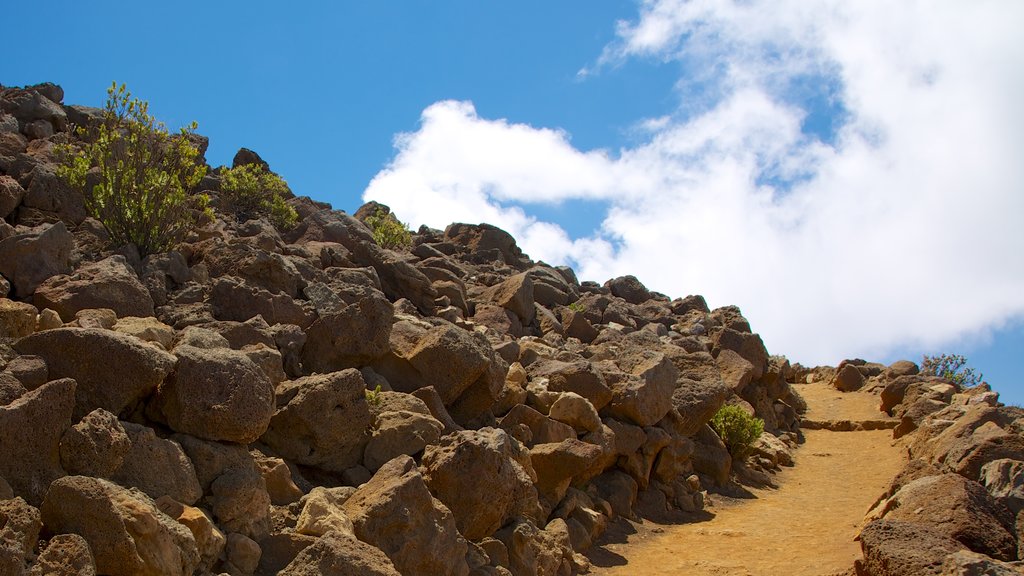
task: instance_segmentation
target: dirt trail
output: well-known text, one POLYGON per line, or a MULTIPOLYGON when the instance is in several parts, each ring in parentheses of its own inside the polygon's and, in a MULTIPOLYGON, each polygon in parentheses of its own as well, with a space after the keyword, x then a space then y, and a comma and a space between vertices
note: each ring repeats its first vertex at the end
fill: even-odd
MULTIPOLYGON (((708 510, 715 516, 707 521, 674 525, 658 525, 648 521, 626 527, 622 522, 608 532, 607 543, 591 552, 592 574, 603 576, 634 575, 822 576, 845 573, 860 555, 859 545, 854 541, 865 513, 902 467, 905 460, 903 450, 892 446, 890 430, 844 432, 805 430, 806 442, 794 452, 795 467, 785 469, 777 475, 778 489, 751 489, 757 499, 738 500, 712 495, 714 505, 708 510)), ((864 393, 841 393, 822 384, 797 386, 809 405, 808 417, 817 420, 880 420, 877 396, 864 393)))

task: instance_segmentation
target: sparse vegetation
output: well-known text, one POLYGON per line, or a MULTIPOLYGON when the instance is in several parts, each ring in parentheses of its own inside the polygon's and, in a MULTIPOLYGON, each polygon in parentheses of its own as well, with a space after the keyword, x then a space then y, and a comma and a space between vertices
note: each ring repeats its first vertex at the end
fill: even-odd
POLYGON ((740 406, 726 405, 721 408, 712 418, 709 424, 723 441, 734 459, 741 460, 750 454, 751 448, 764 431, 764 421, 748 414, 740 406))
POLYGON ((197 127, 195 121, 172 136, 165 126, 148 113, 148 103, 132 96, 125 86, 114 83, 109 89, 102 123, 92 129, 79 128, 79 135, 87 142, 79 149, 66 145, 56 148, 62 162, 57 173, 73 187, 82 191, 88 212, 104 224, 113 242, 119 245, 134 243, 142 256, 169 250, 202 219, 210 216, 207 195, 189 193, 206 173, 206 167, 197 161, 199 153, 188 138, 197 127))
POLYGON ((580 301, 569 303, 568 308, 574 312, 578 313, 582 313, 586 310, 586 306, 580 301))
POLYGON ((921 366, 921 374, 937 376, 944 378, 962 387, 973 387, 983 382, 983 374, 976 372, 973 367, 968 367, 966 357, 955 354, 942 354, 937 356, 923 355, 921 366))
POLYGON ((365 224, 371 229, 375 242, 382 247, 392 249, 402 249, 411 245, 412 240, 410 231, 407 225, 398 221, 393 214, 378 208, 375 213, 365 218, 365 224))
POLYGON ((258 164, 245 164, 221 171, 221 197, 227 209, 233 210, 237 218, 242 221, 265 216, 279 229, 286 230, 294 227, 298 219, 296 211, 286 203, 285 198, 289 191, 285 181, 258 164))
POLYGON ((380 406, 382 400, 381 391, 382 389, 380 384, 377 384, 373 390, 366 390, 365 393, 366 399, 369 404, 373 406, 380 406))

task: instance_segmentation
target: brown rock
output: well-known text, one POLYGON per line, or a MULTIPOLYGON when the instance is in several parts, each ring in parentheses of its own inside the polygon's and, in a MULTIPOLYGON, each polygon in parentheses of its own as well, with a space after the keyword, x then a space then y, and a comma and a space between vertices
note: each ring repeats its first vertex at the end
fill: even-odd
POLYGON ((114 576, 147 575, 159 576, 179 574, 183 576, 191 575, 199 562, 200 556, 192 533, 184 526, 158 510, 150 499, 138 491, 131 491, 105 480, 81 476, 70 476, 59 479, 52 484, 41 509, 43 520, 48 529, 58 533, 77 533, 86 540, 94 555, 98 572, 114 576))
POLYGON ((195 540, 201 559, 200 566, 209 570, 219 559, 225 548, 227 539, 203 510, 180 503, 169 496, 162 496, 156 500, 155 504, 160 511, 188 528, 195 540))
POLYGON ((544 378, 548 380, 547 389, 556 392, 573 392, 587 399, 599 411, 605 407, 611 400, 613 395, 611 390, 607 385, 603 376, 589 361, 581 360, 570 362, 564 362, 556 360, 541 360, 530 364, 527 368, 531 378, 544 378))
POLYGON ((299 553, 293 561, 278 574, 282 576, 401 576, 393 563, 382 551, 347 534, 336 532, 329 532, 299 553))
POLYGON ((70 271, 69 263, 74 240, 62 221, 51 225, 44 225, 0 240, 0 274, 11 282, 13 296, 21 298, 31 296, 42 282, 54 275, 65 274, 70 271))
POLYGON ((965 550, 961 550, 945 556, 942 566, 941 576, 1019 576, 1021 572, 1021 566, 1019 562, 1011 564, 995 560, 985 555, 965 550))
POLYGON ((15 494, 34 504, 40 503, 50 483, 65 474, 60 465, 59 446, 61 438, 70 426, 75 395, 76 383, 69 378, 50 382, 35 390, 26 393, 9 405, 0 407, 0 476, 7 480, 15 494))
POLYGON ((273 387, 267 377, 244 353, 225 349, 206 350, 187 346, 180 346, 174 349, 179 362, 160 388, 156 398, 156 405, 172 429, 202 438, 247 444, 253 442, 266 431, 274 412, 275 401, 273 387))
POLYGON ((445 436, 438 444, 427 447, 422 460, 423 478, 432 493, 452 511, 460 532, 468 539, 475 540, 488 536, 513 517, 522 515, 534 517, 538 515, 537 492, 534 486, 536 476, 531 465, 529 454, 521 444, 500 429, 486 428, 480 430, 466 430, 445 436))
POLYGON ((25 195, 25 191, 15 178, 5 175, 0 175, 0 219, 4 219, 9 215, 18 207, 25 195))
POLYGON ((5 298, 0 298, 0 338, 20 338, 31 334, 35 331, 37 311, 33 305, 21 302, 12 301, 5 298))
POLYGON ((628 377, 612 385, 613 397, 606 410, 608 415, 643 426, 653 425, 662 419, 673 406, 673 396, 679 374, 674 364, 662 354, 655 352, 647 352, 617 359, 619 366, 630 373, 628 377))
POLYGON ((864 558, 857 572, 876 576, 941 575, 943 560, 946 555, 964 549, 963 545, 939 531, 920 523, 885 519, 871 522, 861 532, 859 538, 864 558))
POLYGON ((138 488, 152 498, 157 499, 168 496, 187 505, 194 505, 202 496, 202 491, 193 465, 178 443, 172 440, 159 438, 151 428, 125 421, 122 425, 129 441, 129 447, 124 456, 123 462, 110 477, 114 481, 124 486, 138 488))
POLYGON ((405 576, 444 574, 467 576, 469 570, 466 561, 467 544, 457 530, 455 518, 443 504, 432 497, 412 458, 404 456, 393 459, 383 467, 342 506, 346 514, 353 522, 355 533, 359 540, 381 549, 391 560, 398 571, 405 576))
POLYGON ((262 551, 258 543, 242 534, 234 533, 228 535, 225 553, 228 563, 244 574, 251 574, 257 569, 262 555, 262 551))
POLYGON ((651 294, 648 290, 635 276, 629 275, 608 280, 604 286, 610 289, 612 295, 622 298, 631 304, 642 304, 651 298, 651 294))
POLYGON ((369 429, 372 421, 365 395, 366 385, 359 371, 352 368, 330 374, 316 375, 282 383, 277 393, 277 409, 263 438, 264 442, 285 458, 301 464, 340 472, 362 461, 364 447, 369 439, 369 429))
POLYGON ((35 291, 34 300, 40 308, 49 308, 55 310, 65 322, 71 321, 80 310, 105 308, 113 310, 118 317, 135 316, 153 316, 154 311, 152 298, 122 255, 115 255, 101 261, 83 266, 70 275, 53 276, 41 283, 35 291))
POLYGON ((371 471, 375 471, 394 457, 401 455, 417 455, 428 445, 437 443, 444 428, 442 424, 430 415, 403 410, 382 412, 377 415, 371 436, 365 450, 364 464, 371 471))
POLYGON ((279 506, 287 505, 297 501, 304 495, 302 490, 297 486, 291 475, 291 470, 285 461, 280 458, 264 456, 254 452, 255 459, 265 482, 267 492, 271 499, 272 504, 279 506))
POLYGON ((599 429, 601 425, 601 419, 597 411, 590 402, 581 396, 571 392, 564 392, 551 405, 548 416, 552 419, 572 426, 577 433, 593 432, 599 429))
POLYGON ((129 438, 116 416, 103 409, 95 409, 68 430, 63 436, 60 446, 61 465, 69 474, 108 478, 120 467, 131 446, 129 438))
POLYGON ((481 341, 465 331, 452 325, 442 325, 430 329, 405 356, 410 365, 414 368, 424 381, 434 386, 445 405, 451 404, 471 385, 484 374, 490 365, 492 354, 485 340, 481 341))
POLYGON ((142 343, 132 337, 100 329, 60 328, 37 333, 20 340, 14 346, 19 353, 41 356, 46 362, 50 378, 74 378, 77 384, 74 416, 79 419, 98 407, 117 415, 154 391, 175 364, 174 356, 142 343), (116 365, 117 371, 109 370, 116 365))
POLYGON ((524 325, 528 325, 533 321, 535 313, 533 289, 533 283, 528 273, 520 273, 496 285, 488 288, 480 295, 483 300, 492 302, 514 313, 524 325))
POLYGON ((0 406, 5 406, 13 402, 22 396, 27 390, 19 380, 10 374, 5 372, 0 372, 0 406))
POLYGON ((243 280, 232 277, 221 277, 215 281, 211 290, 209 300, 215 319, 244 322, 258 315, 262 316, 268 324, 292 324, 307 328, 313 321, 316 315, 310 310, 286 294, 275 294, 265 289, 251 285, 243 280))
POLYGON ((3 371, 20 381, 27 389, 31 390, 35 389, 49 381, 49 372, 45 362, 41 357, 30 355, 23 355, 12 359, 3 371))
POLYGON ((570 481, 576 476, 588 470, 602 453, 601 447, 575 439, 568 439, 558 443, 538 444, 530 449, 530 460, 536 472, 537 479, 536 483, 537 489, 541 496, 552 509, 561 500, 569 486, 570 481))
POLYGON ((499 420, 499 426, 511 435, 529 446, 541 443, 559 442, 563 440, 576 437, 575 430, 570 426, 552 419, 524 404, 517 405, 499 420), (521 438, 518 431, 525 427, 528 438, 521 438))
POLYGON ((712 353, 716 358, 724 350, 731 350, 737 353, 753 366, 752 380, 757 382, 764 374, 768 365, 768 354, 759 335, 735 330, 727 327, 719 331, 713 332, 711 337, 712 347, 712 353))
POLYGON ((42 524, 39 510, 28 504, 21 497, 0 501, 0 569, 6 573, 21 574, 26 560, 31 557, 37 543, 42 524))
POLYGON ((328 372, 365 365, 387 353, 393 317, 393 306, 378 292, 368 294, 357 301, 333 311, 319 313, 319 317, 306 331, 307 339, 302 351, 302 362, 307 369, 319 372, 328 372))
POLYGON ((124 317, 117 320, 112 329, 115 331, 133 336, 143 341, 157 343, 166 350, 170 350, 174 342, 175 332, 173 328, 152 317, 124 317))
POLYGON ((36 560, 28 574, 30 576, 96 576, 96 570, 95 561, 87 541, 77 534, 58 534, 51 538, 36 560))
POLYGON ((859 390, 864 384, 865 380, 863 376, 854 364, 847 364, 837 371, 830 384, 833 387, 843 392, 850 392, 859 390))
POLYGON ((295 526, 296 533, 319 537, 333 531, 346 534, 354 537, 353 524, 342 509, 344 502, 354 494, 356 489, 348 486, 334 488, 316 487, 305 497, 303 507, 295 526))

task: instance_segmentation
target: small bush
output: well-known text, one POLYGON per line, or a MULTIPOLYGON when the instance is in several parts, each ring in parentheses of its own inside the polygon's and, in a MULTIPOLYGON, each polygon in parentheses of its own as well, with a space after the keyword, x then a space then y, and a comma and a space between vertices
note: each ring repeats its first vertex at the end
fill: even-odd
POLYGON ((750 452, 753 445, 764 431, 764 423, 762 419, 751 416, 739 406, 727 405, 721 408, 713 417, 709 423, 714 430, 723 441, 733 458, 738 460, 746 457, 750 452))
POLYGON ((982 374, 967 366, 967 360, 963 355, 947 354, 936 356, 923 355, 921 370, 922 374, 942 377, 962 387, 972 387, 981 383, 983 378, 982 374))
POLYGON ((148 114, 148 103, 133 97, 123 83, 119 88, 115 82, 109 89, 102 122, 92 129, 79 128, 79 134, 86 142, 80 147, 60 146, 55 150, 61 161, 57 174, 83 193, 87 211, 105 225, 114 244, 134 243, 142 256, 167 251, 183 238, 185 233, 210 215, 207 195, 187 193, 198 184, 206 172, 206 167, 198 162, 199 152, 188 139, 196 127, 195 121, 174 135, 148 114))
POLYGON ((401 249, 410 246, 412 241, 411 233, 406 224, 400 222, 390 213, 378 208, 373 215, 366 217, 365 223, 372 231, 375 242, 382 247, 392 249, 401 249))
POLYGON ((377 384, 373 390, 365 389, 365 396, 368 403, 376 407, 380 406, 383 400, 381 393, 381 385, 377 384))
POLYGON ((237 218, 242 221, 265 216, 279 229, 288 230, 296 224, 298 217, 294 209, 286 203, 285 197, 289 194, 288 186, 283 179, 267 170, 260 164, 246 164, 221 171, 221 197, 227 208, 234 211, 237 218))

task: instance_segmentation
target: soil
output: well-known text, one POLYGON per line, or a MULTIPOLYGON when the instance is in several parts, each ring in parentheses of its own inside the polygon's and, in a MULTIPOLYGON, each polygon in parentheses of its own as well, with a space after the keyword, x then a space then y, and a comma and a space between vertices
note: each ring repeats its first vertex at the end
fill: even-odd
MULTIPOLYGON (((861 553, 855 538, 861 528, 864 515, 905 463, 904 450, 893 445, 891 430, 837 432, 826 430, 806 430, 804 443, 794 452, 794 467, 784 469, 774 477, 778 488, 746 488, 749 498, 734 498, 713 494, 704 515, 681 523, 660 524, 651 521, 631 522, 620 519, 612 524, 600 542, 588 554, 593 567, 591 573, 601 576, 631 575, 756 576, 822 576, 847 573, 861 553)), ((807 417, 821 420, 879 421, 886 417, 878 411, 878 396, 864 392, 841 393, 822 383, 796 386, 809 405, 807 417)))

